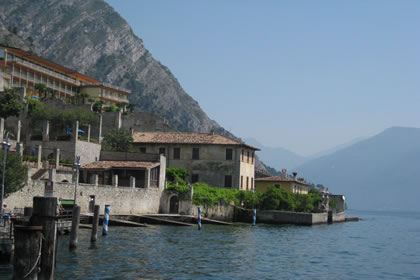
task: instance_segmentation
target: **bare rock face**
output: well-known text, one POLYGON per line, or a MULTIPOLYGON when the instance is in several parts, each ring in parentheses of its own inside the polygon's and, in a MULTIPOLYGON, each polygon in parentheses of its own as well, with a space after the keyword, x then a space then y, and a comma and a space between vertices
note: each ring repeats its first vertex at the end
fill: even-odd
MULTIPOLYGON (((195 100, 186 93, 169 69, 153 58, 150 52, 145 48, 142 40, 135 35, 126 21, 110 6, 102 0, 1 0, 0 5, 0 43, 32 51, 36 54, 99 80, 130 89, 132 93, 129 98, 130 102, 136 105, 136 111, 151 112, 161 116, 169 122, 169 126, 179 131, 194 132, 207 132, 212 131, 235 138, 232 134, 210 119, 195 100)), ((264 165, 258 162, 259 169, 265 170, 264 165)))
POLYGON ((207 116, 200 107, 198 103, 186 93, 169 69, 153 58, 149 51, 144 46, 143 41, 134 34, 131 28, 123 18, 110 6, 102 0, 2 0, 0 4, 0 20, 4 26, 0 28, 0 43, 22 48, 26 44, 26 49, 32 49, 36 54, 100 80, 131 89, 130 102, 136 104, 136 111, 153 112, 167 119, 172 127, 181 131, 191 131, 206 132, 212 129, 226 135, 231 135, 207 116))

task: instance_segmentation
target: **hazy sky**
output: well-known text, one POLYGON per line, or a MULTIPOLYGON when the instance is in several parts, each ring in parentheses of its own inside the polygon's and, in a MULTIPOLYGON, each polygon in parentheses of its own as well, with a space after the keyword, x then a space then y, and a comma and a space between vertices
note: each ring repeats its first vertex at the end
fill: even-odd
POLYGON ((361 136, 371 136, 391 126, 420 126, 420 1, 285 1, 165 0, 107 0, 128 22, 154 57, 171 70, 187 93, 197 100, 210 117, 239 137, 254 137, 266 146, 283 147, 303 155, 308 155, 344 143, 361 136))

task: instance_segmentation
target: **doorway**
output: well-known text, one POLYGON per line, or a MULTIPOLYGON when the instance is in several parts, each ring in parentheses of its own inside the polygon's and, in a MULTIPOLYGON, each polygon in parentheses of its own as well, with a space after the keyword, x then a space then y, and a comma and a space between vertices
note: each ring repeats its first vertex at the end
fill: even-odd
POLYGON ((172 214, 178 214, 179 212, 179 198, 176 196, 172 196, 170 199, 170 207, 169 212, 172 214))

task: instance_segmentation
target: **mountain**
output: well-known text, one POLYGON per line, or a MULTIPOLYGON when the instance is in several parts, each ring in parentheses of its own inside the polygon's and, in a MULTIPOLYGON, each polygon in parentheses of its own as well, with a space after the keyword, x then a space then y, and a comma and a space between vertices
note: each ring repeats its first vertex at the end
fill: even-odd
POLYGON ((365 139, 367 138, 363 137, 358 137, 356 138, 343 144, 341 144, 323 151, 312 154, 311 155, 307 157, 307 160, 319 158, 333 153, 342 149, 344 149, 365 139))
POLYGON ((130 102, 136 104, 136 110, 156 113, 169 121, 171 126, 180 131, 191 131, 206 132, 212 129, 225 135, 232 135, 215 122, 209 118, 196 101, 185 92, 175 77, 168 68, 153 58, 150 52, 145 48, 142 40, 135 35, 126 21, 109 5, 102 0, 2 0, 0 4, 0 21, 5 28, 0 29, 0 43, 30 49, 39 55, 55 62, 102 81, 107 82, 130 89, 132 93, 129 98, 130 102))
POLYGON ((320 158, 311 160, 296 168, 296 171, 314 182, 327 186, 332 193, 342 194, 346 196, 349 208, 358 209, 397 210, 420 210, 420 185, 419 181, 420 163, 420 128, 392 127, 373 137, 366 139, 334 153, 320 158))
POLYGON ((266 164, 274 168, 279 171, 283 168, 292 169, 306 161, 306 158, 281 147, 274 148, 270 147, 266 147, 253 138, 248 138, 244 140, 248 144, 252 145, 261 149, 262 150, 257 152, 257 153, 261 160, 266 164))

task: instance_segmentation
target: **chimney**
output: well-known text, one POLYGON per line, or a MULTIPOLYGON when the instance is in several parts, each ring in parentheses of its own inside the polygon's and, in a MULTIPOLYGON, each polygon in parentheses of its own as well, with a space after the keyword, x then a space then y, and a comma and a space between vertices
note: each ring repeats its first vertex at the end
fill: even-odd
POLYGON ((281 173, 281 177, 286 178, 287 176, 287 169, 282 169, 281 173))
POLYGON ((297 172, 293 172, 292 175, 293 173, 293 179, 295 179, 296 181, 297 172))
POLYGON ((213 129, 212 130, 211 128, 210 135, 215 135, 215 133, 213 129))
POLYGON ((134 128, 130 127, 130 131, 131 135, 134 135, 134 128))

